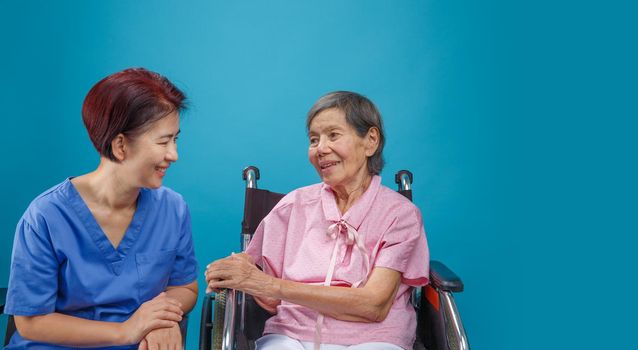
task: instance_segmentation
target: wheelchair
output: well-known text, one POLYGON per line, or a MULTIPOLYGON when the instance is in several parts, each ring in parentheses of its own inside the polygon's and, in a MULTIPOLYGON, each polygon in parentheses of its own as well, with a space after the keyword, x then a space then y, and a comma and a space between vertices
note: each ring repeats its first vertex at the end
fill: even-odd
MULTIPOLYGON (((16 330, 15 322, 12 315, 7 315, 6 328, 3 345, 2 344, 3 349, 9 342, 13 334, 16 330)), ((6 300, 7 288, 2 287, 4 288, 0 288, 0 316, 4 315, 4 308, 6 300)))
MULTIPOLYGON (((411 301, 417 312, 417 338, 413 350, 470 350, 469 343, 452 293, 462 292, 464 287, 460 278, 440 261, 430 261, 430 283, 424 287, 413 289, 411 301)), ((255 350, 255 340, 262 336, 266 320, 271 316, 256 303, 251 295, 229 289, 216 294, 207 295, 203 302, 200 326, 199 350, 255 350)), ((246 249, 251 238, 260 222, 285 195, 257 188, 257 181, 260 177, 259 169, 253 166, 243 169, 243 179, 246 183, 244 210, 240 243, 242 251, 246 249)), ((400 170, 395 176, 399 193, 412 201, 412 173, 406 170, 400 170)))

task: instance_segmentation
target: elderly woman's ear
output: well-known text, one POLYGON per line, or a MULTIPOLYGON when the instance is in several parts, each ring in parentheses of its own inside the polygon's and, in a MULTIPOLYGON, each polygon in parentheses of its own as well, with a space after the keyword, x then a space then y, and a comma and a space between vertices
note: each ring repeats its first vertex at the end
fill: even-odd
POLYGON ((365 152, 367 157, 370 157, 375 154, 379 146, 379 140, 380 136, 379 129, 376 127, 371 127, 368 131, 365 137, 366 144, 366 148, 365 152))

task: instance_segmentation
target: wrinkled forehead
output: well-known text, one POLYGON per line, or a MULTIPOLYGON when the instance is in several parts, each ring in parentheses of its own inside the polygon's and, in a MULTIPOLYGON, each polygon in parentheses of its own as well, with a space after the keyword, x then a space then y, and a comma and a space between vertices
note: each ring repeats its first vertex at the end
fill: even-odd
POLYGON ((343 129, 350 129, 351 127, 347 122, 346 117, 344 112, 339 109, 335 108, 331 108, 322 111, 316 114, 314 118, 310 121, 308 133, 310 134, 315 133, 319 133, 324 131, 338 128, 343 129))

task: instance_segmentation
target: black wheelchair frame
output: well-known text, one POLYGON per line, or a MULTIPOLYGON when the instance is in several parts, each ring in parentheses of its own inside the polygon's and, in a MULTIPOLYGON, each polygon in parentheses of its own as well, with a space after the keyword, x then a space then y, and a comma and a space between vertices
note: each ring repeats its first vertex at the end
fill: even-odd
MULTIPOLYGON (((430 264, 430 284, 422 288, 413 288, 412 303, 417 313, 417 340, 414 345, 413 349, 444 350, 470 350, 469 343, 452 293, 462 292, 464 287, 460 278, 441 262, 432 260, 430 264)), ((265 322, 271 315, 257 305, 252 296, 233 290, 225 290, 219 293, 205 296, 202 308, 200 328, 199 350, 251 350, 255 348, 255 340, 262 336, 265 322)), ((243 179, 246 183, 244 210, 240 243, 242 251, 246 249, 254 232, 261 221, 279 201, 285 195, 257 188, 257 181, 260 177, 259 168, 250 166, 243 170, 243 179)), ((400 193, 412 201, 412 190, 413 174, 406 170, 401 170, 394 176, 400 193)))
MULTIPOLYGON (((4 340, 3 347, 9 343, 11 337, 16 329, 13 317, 12 315, 8 315, 7 323, 4 340)), ((0 288, 0 315, 4 314, 4 308, 6 300, 7 288, 0 288)))

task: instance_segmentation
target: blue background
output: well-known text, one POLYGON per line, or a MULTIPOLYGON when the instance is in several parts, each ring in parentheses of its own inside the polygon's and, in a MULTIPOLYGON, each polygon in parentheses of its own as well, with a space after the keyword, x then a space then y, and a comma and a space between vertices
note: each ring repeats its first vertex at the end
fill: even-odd
MULTIPOLYGON (((179 161, 170 170, 164 183, 183 194, 191 207, 197 256, 201 265, 238 250, 243 194, 242 167, 252 164, 262 169, 260 186, 284 192, 319 181, 306 158, 305 113, 320 95, 336 89, 356 90, 374 100, 384 117, 388 140, 383 183, 394 188, 393 173, 406 167, 415 173, 415 201, 423 211, 432 258, 444 261, 463 277, 467 290, 456 297, 473 349, 612 348, 631 344, 637 310, 635 298, 636 196, 637 38, 636 7, 611 0, 602 5, 578 1, 381 1, 5 1, 0 2, 0 103, 2 110, 0 243, 0 286, 7 283, 14 226, 31 199, 69 176, 93 171, 99 160, 82 125, 80 111, 85 93, 102 77, 127 67, 142 66, 166 75, 189 96, 191 108, 183 117, 179 161)), ((188 349, 197 348, 199 305, 190 324, 188 349)))

